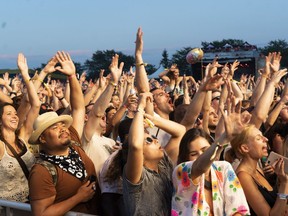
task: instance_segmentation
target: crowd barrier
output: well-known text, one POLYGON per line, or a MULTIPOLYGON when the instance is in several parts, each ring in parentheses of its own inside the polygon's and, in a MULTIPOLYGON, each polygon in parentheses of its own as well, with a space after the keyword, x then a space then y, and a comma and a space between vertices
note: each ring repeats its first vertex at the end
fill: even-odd
MULTIPOLYGON (((31 205, 30 204, 17 202, 0 199, 0 216, 32 216, 31 207, 31 205)), ((76 212, 70 211, 66 213, 65 216, 92 216, 91 214, 87 214, 76 212)))

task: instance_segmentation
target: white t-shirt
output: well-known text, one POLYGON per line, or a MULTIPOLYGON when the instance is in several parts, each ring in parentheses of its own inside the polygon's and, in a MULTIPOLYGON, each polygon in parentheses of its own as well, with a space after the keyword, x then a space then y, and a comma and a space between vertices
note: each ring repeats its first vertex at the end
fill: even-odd
POLYGON ((111 139, 104 136, 101 136, 94 134, 89 142, 85 137, 85 134, 82 138, 82 141, 83 149, 93 162, 95 167, 97 178, 101 187, 100 180, 99 182, 100 176, 100 172, 105 162, 112 153, 113 151, 111 147, 115 145, 115 141, 111 139))
POLYGON ((105 181, 105 177, 109 167, 115 156, 119 151, 118 150, 114 152, 113 152, 105 162, 100 173, 100 177, 99 182, 101 190, 101 193, 114 193, 121 194, 123 193, 122 178, 117 181, 116 181, 112 183, 107 183, 109 182, 105 181))

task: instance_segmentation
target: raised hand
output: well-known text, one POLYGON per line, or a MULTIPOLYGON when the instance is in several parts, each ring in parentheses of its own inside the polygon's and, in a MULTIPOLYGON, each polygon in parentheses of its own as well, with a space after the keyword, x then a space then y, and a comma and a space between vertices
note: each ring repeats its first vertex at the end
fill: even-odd
POLYGON ((274 71, 272 72, 276 72, 279 71, 280 67, 280 62, 282 57, 280 52, 276 53, 278 52, 273 52, 272 55, 272 60, 271 65, 270 65, 272 70, 274 71))
POLYGON ((242 106, 241 100, 237 106, 235 104, 235 98, 232 94, 229 99, 228 97, 227 100, 227 112, 223 112, 225 111, 221 108, 220 109, 222 116, 223 116, 226 134, 226 138, 230 141, 234 136, 235 135, 241 132, 244 126, 241 120, 241 104, 242 106))
POLYGON ((222 67, 224 67, 220 64, 219 64, 217 60, 219 59, 217 57, 213 59, 213 61, 210 66, 207 75, 208 73, 208 78, 210 78, 214 76, 217 72, 217 68, 222 67))
POLYGON ((268 53, 267 57, 266 55, 265 58, 265 69, 261 71, 262 73, 261 75, 267 78, 271 77, 270 76, 270 73, 271 69, 270 71, 272 58, 272 53, 268 53))
POLYGON ((142 27, 138 28, 136 39, 135 55, 142 55, 143 49, 143 33, 141 28, 142 27))
POLYGON ((280 70, 276 72, 274 72, 271 78, 270 82, 274 84, 275 86, 280 82, 281 78, 287 74, 287 70, 286 68, 281 70, 280 70))
POLYGON ((81 75, 79 79, 80 84, 81 83, 84 83, 86 79, 86 76, 87 74, 85 70, 81 75))
POLYGON ((226 63, 221 70, 221 74, 225 80, 226 79, 227 79, 230 72, 228 65, 228 63, 226 63))
POLYGON ((153 97, 152 93, 148 92, 144 92, 146 93, 142 93, 139 95, 138 102, 138 107, 144 109, 146 106, 148 100, 153 101, 153 97))
POLYGON ((67 52, 66 54, 63 50, 62 52, 58 51, 56 55, 56 58, 61 65, 61 67, 59 66, 58 65, 55 69, 59 71, 68 76, 74 75, 76 73, 76 69, 74 64, 70 57, 70 56, 67 52))
POLYGON ((57 56, 53 56, 48 62, 44 68, 42 69, 45 73, 49 74, 47 73, 52 73, 56 71, 55 66, 58 62, 57 58, 55 57, 57 56))
POLYGON ((10 85, 11 79, 10 77, 9 79, 9 73, 7 72, 6 71, 3 75, 3 79, 5 83, 5 84, 2 85, 10 85))
POLYGON ((28 74, 28 68, 27 61, 24 55, 25 54, 20 53, 18 54, 17 63, 18 67, 20 70, 22 75, 23 75, 22 73, 28 74))
POLYGON ((119 57, 119 55, 115 54, 116 55, 112 57, 111 65, 110 63, 109 69, 111 73, 112 78, 111 82, 112 81, 116 84, 117 84, 122 73, 123 68, 124 64, 123 62, 120 63, 118 67, 119 57))
POLYGON ((105 88, 106 84, 106 77, 105 79, 104 74, 105 70, 104 69, 100 69, 99 76, 99 88, 102 88, 100 89, 105 88))
POLYGON ((63 98, 64 96, 63 90, 61 86, 57 86, 59 87, 56 87, 54 91, 54 95, 59 99, 59 98, 63 98))
POLYGON ((234 72, 237 70, 240 63, 238 60, 235 60, 231 66, 230 67, 230 71, 229 75, 230 77, 229 78, 233 79, 234 75, 234 72))
POLYGON ((224 82, 223 77, 219 74, 218 74, 214 76, 209 79, 204 83, 203 82, 202 90, 206 91, 218 89, 224 82))

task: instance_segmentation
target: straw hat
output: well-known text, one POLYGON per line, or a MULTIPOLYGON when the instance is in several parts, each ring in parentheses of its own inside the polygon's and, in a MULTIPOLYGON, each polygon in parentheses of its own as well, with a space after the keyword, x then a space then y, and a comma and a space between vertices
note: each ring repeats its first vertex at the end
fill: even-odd
POLYGON ((58 116, 59 115, 55 112, 46 112, 46 113, 39 115, 35 121, 33 125, 33 128, 34 130, 29 140, 29 144, 39 144, 38 139, 41 134, 49 127, 56 123, 60 122, 64 122, 64 123, 68 129, 72 123, 72 117, 68 115, 64 115, 58 116))

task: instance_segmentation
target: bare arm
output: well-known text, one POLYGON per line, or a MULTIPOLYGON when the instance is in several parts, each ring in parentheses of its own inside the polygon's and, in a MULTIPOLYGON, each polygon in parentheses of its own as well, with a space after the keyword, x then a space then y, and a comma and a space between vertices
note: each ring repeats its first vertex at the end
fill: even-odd
POLYGON ((201 111, 206 95, 206 91, 218 88, 223 82, 222 80, 222 76, 221 75, 217 75, 209 79, 200 86, 198 91, 195 94, 188 108, 182 121, 181 120, 181 124, 185 126, 187 130, 193 127, 196 120, 198 116, 201 111))
POLYGON ((284 69, 274 73, 271 79, 267 85, 265 89, 265 90, 257 103, 255 108, 252 114, 252 117, 250 123, 255 125, 258 128, 260 128, 261 124, 266 120, 267 115, 269 111, 270 106, 272 102, 275 90, 275 85, 279 83, 280 79, 287 74, 287 69, 284 69))
POLYGON ((58 51, 56 55, 57 60, 58 60, 61 65, 61 68, 60 66, 55 69, 59 70, 62 73, 68 76, 70 89, 71 89, 70 98, 70 102, 72 113, 73 122, 72 125, 75 128, 79 135, 81 135, 83 131, 84 123, 85 108, 84 105, 84 99, 81 88, 76 76, 76 71, 75 66, 69 54, 62 51, 62 52, 58 51))
POLYGON ((279 114, 283 107, 285 107, 287 102, 288 102, 288 81, 286 81, 285 86, 285 87, 282 94, 281 99, 277 105, 269 115, 265 123, 265 129, 268 130, 275 122, 279 114))
MULTIPOLYGON (((240 181, 245 194, 247 200, 249 204, 253 210, 257 215, 277 216, 282 212, 284 212, 286 205, 287 200, 286 199, 282 200, 277 197, 276 201, 273 207, 271 208, 259 190, 258 187, 253 179, 248 173, 244 172, 239 172, 237 175, 240 181)), ((285 183, 280 184, 280 187, 278 191, 280 193, 288 194, 288 190, 287 179, 285 183)))
POLYGON ((119 56, 116 54, 112 59, 109 69, 110 69, 112 77, 109 84, 106 88, 105 90, 97 100, 88 116, 88 120, 84 128, 85 138, 88 140, 90 140, 97 129, 97 133, 101 134, 102 130, 102 129, 98 127, 101 117, 105 115, 105 110, 107 107, 109 103, 115 87, 117 84, 121 75, 124 64, 122 61, 118 67, 118 64, 119 56))
POLYGON ((135 184, 139 182, 141 178, 144 160, 143 152, 144 132, 144 123, 143 125, 144 117, 144 110, 146 106, 146 103, 148 99, 152 100, 152 96, 151 93, 141 93, 139 99, 138 112, 136 112, 129 131, 128 141, 129 143, 129 149, 128 153, 127 162, 125 166, 125 173, 129 181, 135 184))
POLYGON ((139 28, 137 32, 136 43, 135 51, 136 69, 136 73, 135 77, 136 81, 136 86, 139 92, 139 93, 148 92, 149 92, 149 85, 148 78, 146 72, 145 67, 142 56, 143 48, 143 33, 141 28, 139 28))
POLYGON ((40 106, 40 102, 37 94, 33 84, 29 77, 28 68, 27 62, 25 56, 21 53, 19 53, 17 63, 27 88, 27 92, 29 99, 30 106, 31 106, 27 114, 27 116, 24 122, 23 127, 20 128, 19 137, 20 137, 25 141, 28 143, 28 140, 33 130, 33 124, 39 113, 40 106))
POLYGON ((272 55, 270 52, 265 58, 265 68, 264 70, 260 70, 261 74, 261 78, 258 84, 255 88, 252 95, 250 102, 250 106, 255 106, 260 98, 265 88, 267 80, 269 79, 270 75, 270 67, 271 63, 272 55))

